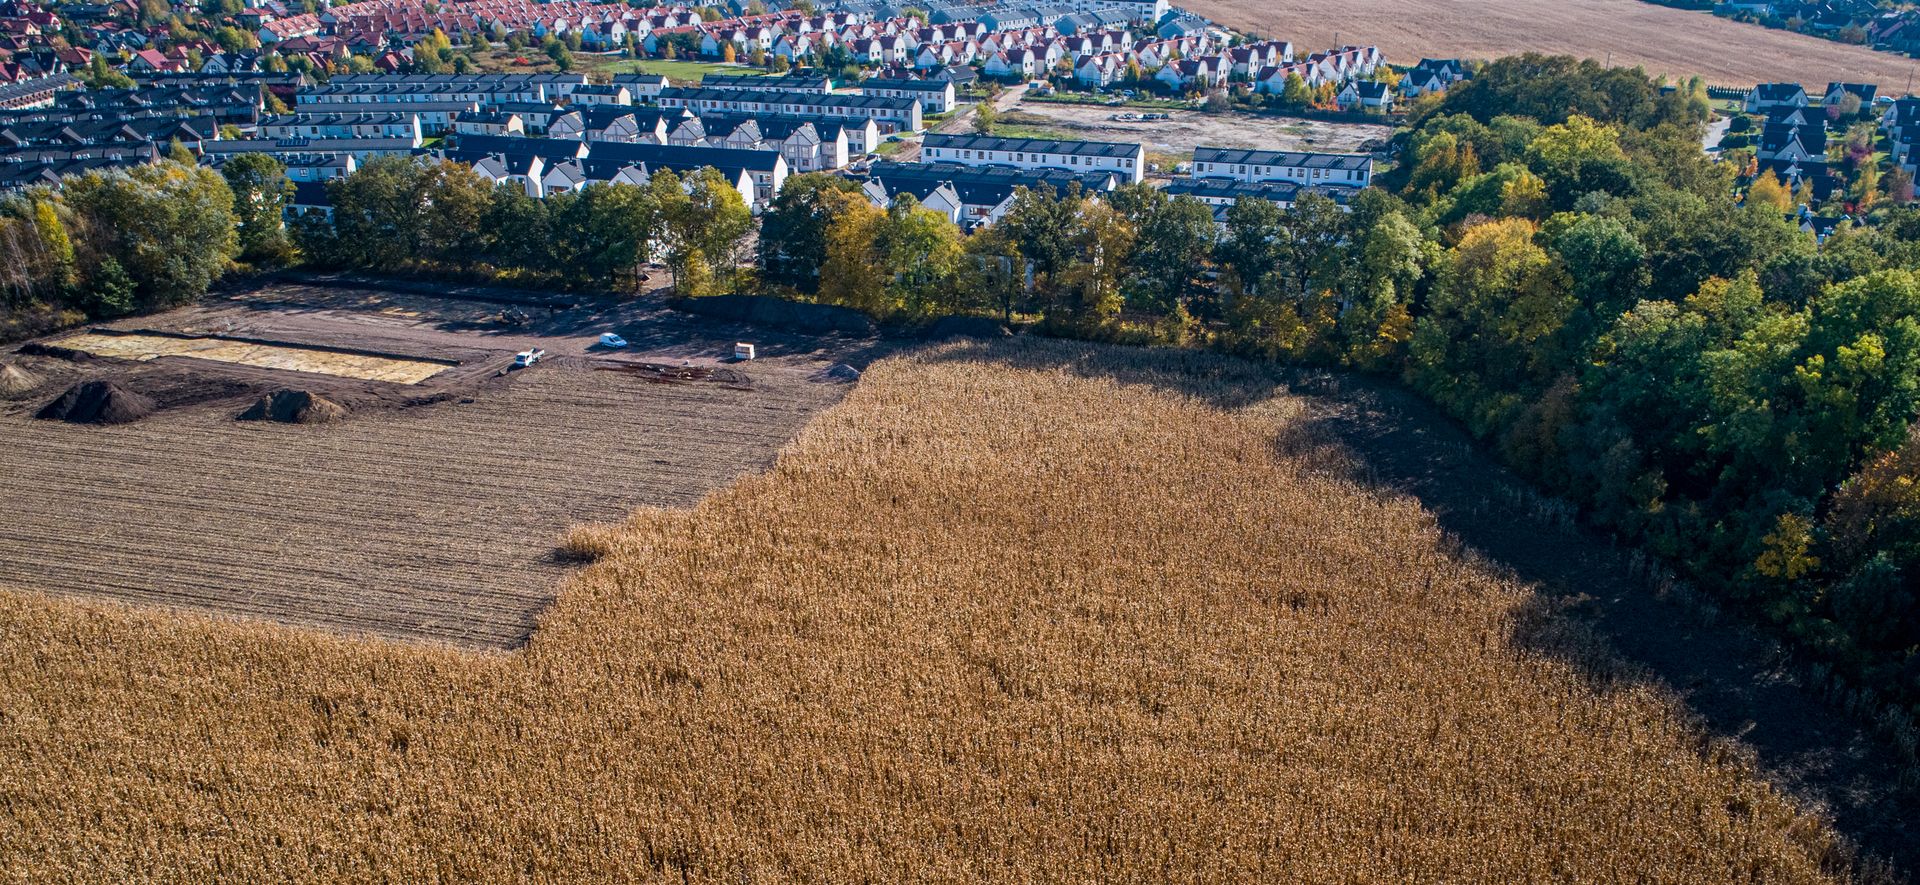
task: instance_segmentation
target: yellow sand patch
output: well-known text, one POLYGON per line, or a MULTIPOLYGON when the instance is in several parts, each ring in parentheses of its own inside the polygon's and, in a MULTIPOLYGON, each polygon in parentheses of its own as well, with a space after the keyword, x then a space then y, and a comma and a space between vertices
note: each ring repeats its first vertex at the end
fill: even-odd
POLYGON ((417 384, 447 368, 445 363, 342 353, 291 346, 260 344, 213 338, 180 338, 158 335, 108 335, 85 333, 58 340, 56 345, 96 355, 143 361, 168 356, 179 356, 260 367, 404 384, 417 384))

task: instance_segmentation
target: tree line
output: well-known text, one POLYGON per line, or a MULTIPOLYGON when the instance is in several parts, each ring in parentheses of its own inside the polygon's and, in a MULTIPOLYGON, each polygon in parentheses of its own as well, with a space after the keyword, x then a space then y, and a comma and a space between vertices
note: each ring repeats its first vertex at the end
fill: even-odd
POLYGON ((239 248, 233 193, 220 174, 177 159, 155 164, 70 178, 61 189, 38 187, 0 200, 0 339, 21 337, 95 318, 111 317, 179 305, 197 298, 225 272, 239 248))
POLYGON ((538 200, 515 182, 492 184, 464 164, 389 157, 374 159, 353 174, 327 184, 332 215, 306 214, 292 224, 292 238, 309 265, 395 272, 456 273, 529 284, 632 291, 650 263, 664 263, 675 289, 685 296, 732 290, 742 284, 743 244, 753 225, 752 213, 737 188, 712 168, 680 175, 662 169, 644 184, 604 183, 538 200))
POLYGON ((1798 648, 1887 700, 1920 700, 1920 443, 1912 426, 1920 391, 1920 211, 1890 207, 1818 244, 1774 205, 1736 198, 1737 171, 1700 151, 1702 108, 1691 90, 1668 90, 1638 72, 1528 55, 1495 62, 1427 108, 1397 140, 1404 161, 1344 206, 1310 194, 1285 211, 1263 199, 1236 202, 1217 225, 1212 207, 1141 185, 1107 193, 1021 191, 1002 220, 968 233, 906 197, 878 210, 843 179, 796 176, 765 215, 759 249, 763 283, 805 297, 900 317, 970 311, 1029 321, 1050 334, 1205 347, 1292 362, 1394 374, 1440 405, 1528 477, 1578 505, 1592 522, 1660 555, 1702 587, 1748 608, 1798 648))

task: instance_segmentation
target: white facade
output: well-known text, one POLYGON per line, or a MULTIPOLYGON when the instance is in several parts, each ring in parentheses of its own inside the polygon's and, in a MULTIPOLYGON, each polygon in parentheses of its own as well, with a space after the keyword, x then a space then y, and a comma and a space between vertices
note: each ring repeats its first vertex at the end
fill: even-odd
POLYGON ((1192 176, 1196 178, 1223 178, 1247 182, 1283 181, 1309 185, 1363 187, 1370 185, 1373 159, 1368 155, 1259 151, 1200 147, 1195 150, 1192 176))
POLYGON ((1124 182, 1139 183, 1145 178, 1144 145, 1137 143, 1111 143, 1009 139, 964 135, 928 135, 921 149, 921 162, 948 162, 971 166, 1004 166, 1023 169, 1060 169, 1077 172, 1111 171, 1124 182))

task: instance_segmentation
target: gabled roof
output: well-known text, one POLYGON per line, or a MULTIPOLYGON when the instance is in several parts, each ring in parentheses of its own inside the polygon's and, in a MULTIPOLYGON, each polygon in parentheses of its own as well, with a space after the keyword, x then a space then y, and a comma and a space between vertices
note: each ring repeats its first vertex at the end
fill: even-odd
POLYGON ((587 155, 588 143, 581 141, 513 136, 462 134, 452 136, 453 144, 452 151, 465 155, 535 155, 548 159, 569 159, 587 155))
POLYGON ((1020 169, 1002 166, 976 167, 953 163, 907 163, 880 161, 871 166, 865 178, 879 183, 891 196, 902 190, 919 196, 941 183, 949 183, 965 204, 996 206, 1021 187, 1032 189, 1051 187, 1057 192, 1063 192, 1076 183, 1087 191, 1102 192, 1112 190, 1119 183, 1112 172, 1076 172, 1058 169, 1020 169))
POLYGON ((1194 161, 1229 164, 1358 170, 1371 168, 1372 159, 1369 155, 1299 152, 1285 152, 1209 147, 1195 148, 1194 161))
POLYGON ((875 89, 933 93, 943 93, 954 85, 946 79, 876 79, 863 80, 859 85, 862 90, 875 89))
POLYGON ((1805 98, 1805 89, 1800 83, 1762 83, 1755 86, 1754 93, 1760 101, 1769 102, 1790 101, 1797 97, 1805 98))
POLYGON ((1085 141, 1066 141, 1008 138, 978 135, 954 134, 928 134, 923 141, 923 147, 1069 155, 1074 156, 1122 158, 1138 157, 1144 150, 1144 144, 1085 141))
POLYGON ((783 159, 777 151, 753 150, 609 142, 593 143, 591 158, 598 160, 617 160, 630 163, 646 163, 649 168, 694 169, 711 166, 723 171, 740 170, 771 173, 783 159))

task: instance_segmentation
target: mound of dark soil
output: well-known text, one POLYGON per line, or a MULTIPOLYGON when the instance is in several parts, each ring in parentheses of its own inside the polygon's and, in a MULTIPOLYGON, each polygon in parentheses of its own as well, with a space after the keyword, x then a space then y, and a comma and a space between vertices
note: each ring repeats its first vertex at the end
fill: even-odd
POLYGON ((152 414, 157 407, 152 400, 112 380, 92 380, 76 384, 37 413, 38 418, 84 424, 109 425, 131 423, 152 414))
POLYGON ((345 417, 348 411, 339 404, 306 391, 281 389, 261 398, 239 416, 240 420, 268 420, 283 423, 306 424, 328 423, 345 417))
POLYGON ((858 381, 861 377, 861 372, 849 365, 841 363, 832 366, 823 371, 820 375, 820 380, 851 383, 858 381))
POLYGON ((15 396, 32 391, 41 384, 41 378, 15 365, 0 362, 0 396, 15 396))
POLYGON ((94 355, 80 350, 39 342, 29 342, 18 349, 19 353, 31 356, 43 356, 79 362, 96 359, 94 355))
POLYGON ((941 340, 958 337, 986 339, 1008 337, 1012 334, 1009 328, 1002 323, 989 317, 967 316, 946 316, 935 321, 927 327, 925 334, 928 339, 941 340))

